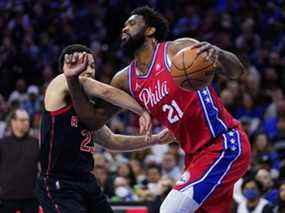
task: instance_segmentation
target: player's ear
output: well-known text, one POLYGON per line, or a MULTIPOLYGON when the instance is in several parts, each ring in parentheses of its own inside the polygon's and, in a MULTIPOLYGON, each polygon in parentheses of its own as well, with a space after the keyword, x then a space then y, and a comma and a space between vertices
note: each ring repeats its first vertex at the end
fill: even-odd
POLYGON ((145 35, 149 37, 150 36, 151 36, 156 32, 156 28, 154 27, 147 27, 146 32, 145 30, 145 35))

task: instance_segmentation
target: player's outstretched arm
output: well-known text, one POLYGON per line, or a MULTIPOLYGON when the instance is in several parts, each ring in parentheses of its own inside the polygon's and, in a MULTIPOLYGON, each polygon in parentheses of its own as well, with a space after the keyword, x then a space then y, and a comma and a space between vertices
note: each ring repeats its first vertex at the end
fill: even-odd
POLYGON ((139 115, 141 115, 146 112, 132 97, 122 90, 98 81, 94 79, 87 77, 80 77, 80 82, 83 86, 84 90, 88 97, 92 98, 95 97, 100 98, 112 104, 120 107, 124 109, 127 109, 139 115))
POLYGON ((108 102, 118 106, 124 108, 128 109, 140 115, 140 133, 146 133, 146 139, 150 141, 151 129, 151 118, 149 114, 130 96, 126 93, 118 89, 112 87, 106 84, 99 82, 88 77, 81 76, 80 80, 83 86, 81 89, 81 85, 79 81, 79 75, 86 70, 88 62, 89 55, 84 53, 75 53, 71 55, 66 55, 65 58, 63 70, 67 80, 67 84, 72 98, 74 107, 81 121, 90 128, 97 129, 102 127, 106 121, 106 119, 102 119, 101 120, 102 116, 98 115, 98 111, 94 109, 94 105, 90 103, 89 98, 93 96, 98 97, 108 102))
POLYGON ((139 150, 144 149, 156 144, 165 144, 173 142, 175 140, 174 136, 170 133, 168 129, 163 130, 157 134, 152 135, 151 139, 147 144, 144 136, 131 136, 115 134, 106 126, 105 126, 100 129, 100 130, 96 131, 96 134, 94 139, 94 143, 96 143, 111 151, 123 152, 127 152, 139 150))
POLYGON ((198 54, 207 53, 207 59, 215 62, 217 67, 221 67, 221 72, 219 73, 223 74, 229 78, 233 79, 237 79, 243 73, 245 69, 243 65, 239 59, 236 55, 228 51, 222 49, 218 47, 207 42, 200 42, 194 39, 190 38, 181 38, 171 42, 170 43, 168 53, 169 54, 173 56, 178 52, 184 48, 187 47, 191 46, 193 48, 197 48, 198 54))
POLYGON ((95 97, 103 99, 103 100, 125 109, 127 109, 141 116, 140 119, 140 134, 145 133, 150 139, 151 131, 151 118, 147 111, 142 108, 131 96, 122 90, 95 80, 91 78, 85 77, 80 77, 80 82, 83 86, 85 92, 90 98, 95 97))

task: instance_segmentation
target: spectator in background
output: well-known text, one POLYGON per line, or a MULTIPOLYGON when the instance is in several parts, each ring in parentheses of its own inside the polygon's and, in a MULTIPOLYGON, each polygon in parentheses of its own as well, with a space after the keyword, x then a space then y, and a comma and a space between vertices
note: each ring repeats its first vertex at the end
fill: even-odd
POLYGON ((111 199, 114 201, 132 201, 136 200, 134 193, 133 193, 130 184, 129 186, 129 181, 124 177, 116 177, 114 181, 114 188, 115 196, 111 199))
POLYGON ((97 153, 93 155, 94 163, 94 167, 99 167, 101 168, 108 169, 108 162, 103 154, 97 153))
POLYGON ((232 92, 228 89, 224 89, 224 91, 223 89, 220 95, 222 100, 222 101, 226 108, 230 113, 233 113, 235 111, 235 107, 234 96, 232 92))
POLYGON ((242 123, 241 124, 242 128, 244 129, 246 133, 249 137, 253 135, 250 134, 252 134, 251 121, 251 119, 246 117, 243 117, 238 120, 242 123))
POLYGON ((246 118, 250 121, 249 136, 253 134, 257 130, 259 126, 263 115, 263 111, 261 107, 256 105, 252 96, 248 93, 244 93, 242 96, 242 101, 241 105, 237 108, 234 114, 236 118, 243 119, 241 118, 246 118))
POLYGON ((174 155, 169 152, 166 152, 163 157, 161 166, 162 168, 162 175, 167 177, 175 181, 180 177, 181 173, 174 155))
POLYGON ((26 110, 31 118, 32 118, 37 114, 35 113, 39 113, 41 109, 41 100, 39 88, 35 85, 30 85, 27 90, 28 99, 23 101, 22 103, 22 107, 26 110))
POLYGON ((276 205, 278 201, 278 190, 275 188, 274 183, 271 176, 269 171, 265 169, 259 169, 257 172, 255 179, 260 183, 262 187, 262 191, 261 192, 263 197, 271 203, 271 204, 276 205))
POLYGON ((143 169, 141 162, 135 159, 131 159, 130 161, 130 165, 134 174, 136 179, 136 183, 138 184, 142 184, 142 182, 146 177, 144 172, 143 169))
POLYGON ((174 184, 174 182, 170 179, 166 177, 163 177, 159 180, 158 185, 158 195, 156 195, 154 199, 149 203, 148 207, 149 213, 158 213, 159 211, 160 206, 163 201, 167 195, 171 190, 174 184))
POLYGON ((15 101, 18 101, 20 105, 25 101, 29 98, 28 97, 26 91, 26 81, 23 79, 18 79, 16 83, 16 89, 10 94, 8 102, 11 103, 15 101))
POLYGON ((149 165, 147 169, 147 178, 145 182, 144 183, 146 187, 147 191, 149 191, 150 195, 151 199, 152 198, 156 195, 157 195, 159 191, 158 190, 158 183, 161 177, 161 167, 157 165, 153 164, 154 165, 149 165))
POLYGON ((285 114, 281 115, 280 114, 277 124, 277 138, 275 140, 276 142, 283 141, 284 143, 285 137, 285 114))
POLYGON ((184 157, 185 155, 183 151, 180 147, 178 143, 177 142, 173 142, 169 144, 168 145, 168 153, 173 154, 175 158, 176 164, 179 168, 181 171, 184 167, 184 157))
POLYGON ((23 213, 36 213, 38 208, 38 204, 34 194, 34 189, 36 177, 38 170, 39 146, 38 140, 29 136, 29 117, 27 112, 21 109, 17 109, 11 113, 10 125, 11 131, 11 136, 5 137, 0 141, 0 202, 1 200, 0 208, 0 212, 10 213, 14 213, 19 210, 23 213))
POLYGON ((101 189, 105 195, 109 198, 113 198, 111 197, 114 196, 113 179, 110 175, 107 168, 103 166, 97 166, 99 165, 95 166, 92 172, 96 178, 99 186, 101 187, 101 189))
POLYGON ((136 183, 136 178, 131 166, 130 165, 129 163, 123 163, 119 165, 117 169, 117 175, 118 177, 122 177, 126 178, 126 179, 131 187, 133 187, 136 183))
POLYGON ((272 119, 277 117, 277 105, 283 101, 284 101, 284 95, 281 89, 280 88, 276 88, 278 89, 275 89, 267 91, 268 95, 271 97, 272 101, 269 106, 268 106, 264 115, 264 120, 273 118, 272 119))
POLYGON ((233 212, 240 213, 273 213, 273 209, 271 205, 270 205, 268 201, 261 197, 261 187, 259 183, 253 179, 248 179, 243 182, 242 187, 243 194, 246 199, 239 204, 238 203, 237 209, 233 212))
POLYGON ((43 79, 43 84, 45 87, 50 83, 54 76, 53 77, 54 73, 54 72, 51 66, 52 65, 45 65, 43 69, 42 77, 43 79))
POLYGON ((275 106, 276 104, 276 113, 273 114, 273 116, 266 118, 264 122, 263 127, 267 135, 274 141, 285 139, 284 123, 285 117, 285 101, 283 98, 280 100, 276 101, 275 106))
POLYGON ((8 112, 8 104, 6 102, 4 97, 0 94, 0 139, 4 137, 5 132, 7 124, 6 126, 6 124, 5 117, 8 112))
POLYGON ((153 200, 155 196, 159 194, 159 192, 158 183, 161 177, 161 167, 155 164, 152 164, 148 165, 146 173, 146 179, 140 185, 136 186, 135 191, 136 195, 137 195, 139 200, 145 201, 149 201, 153 200))
POLYGON ((284 213, 285 211, 285 181, 283 180, 280 184, 279 188, 278 199, 278 204, 274 210, 274 213, 284 213))
POLYGON ((255 137, 253 141, 252 157, 254 166, 254 169, 257 170, 260 168, 264 168, 270 171, 271 176, 275 179, 279 177, 280 161, 278 155, 272 148, 272 146, 266 134, 262 133, 258 133, 255 137))

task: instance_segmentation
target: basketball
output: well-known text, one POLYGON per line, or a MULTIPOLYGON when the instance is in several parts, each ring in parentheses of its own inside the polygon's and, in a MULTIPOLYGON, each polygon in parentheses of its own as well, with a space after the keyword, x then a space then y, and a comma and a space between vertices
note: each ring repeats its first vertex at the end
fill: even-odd
POLYGON ((214 75, 214 61, 206 59, 206 53, 203 53, 197 56, 197 49, 191 49, 191 47, 186 47, 178 52, 172 59, 171 68, 171 74, 175 81, 178 85, 185 89, 192 90, 197 90, 203 88, 211 83, 213 79, 214 75))

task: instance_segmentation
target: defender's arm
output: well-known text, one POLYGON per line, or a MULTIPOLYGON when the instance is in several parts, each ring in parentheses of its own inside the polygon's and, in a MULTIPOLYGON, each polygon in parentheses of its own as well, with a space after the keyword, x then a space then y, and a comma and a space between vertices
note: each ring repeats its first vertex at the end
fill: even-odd
POLYGON ((80 77, 80 82, 83 86, 84 90, 89 97, 92 98, 97 97, 102 99, 113 104, 122 108, 127 109, 139 115, 141 115, 146 112, 132 97, 125 92, 112 86, 105 84, 93 79, 86 77, 80 77))
POLYGON ((140 133, 147 133, 146 140, 149 140, 151 129, 151 119, 148 113, 140 107, 138 103, 130 96, 124 92, 120 90, 106 84, 97 81, 87 77, 80 77, 80 80, 85 90, 84 93, 79 80, 78 76, 85 70, 88 63, 88 59, 84 54, 80 56, 80 55, 76 53, 72 55, 67 55, 64 65, 64 72, 67 79, 67 83, 73 100, 75 109, 82 122, 83 122, 89 127, 93 129, 97 129, 103 126, 106 120, 98 119, 99 115, 97 116, 94 106, 90 103, 89 99, 85 93, 85 92, 91 96, 95 96, 123 108, 129 109, 138 114, 141 115, 140 122, 140 133))
POLYGON ((174 137, 171 135, 167 129, 162 130, 159 134, 152 135, 150 142, 148 143, 145 142, 145 137, 143 136, 131 136, 115 134, 106 126, 105 126, 96 132, 96 134, 94 140, 94 142, 112 151, 128 152, 133 151, 144 149, 156 144, 164 144, 169 143, 174 141, 174 137))

